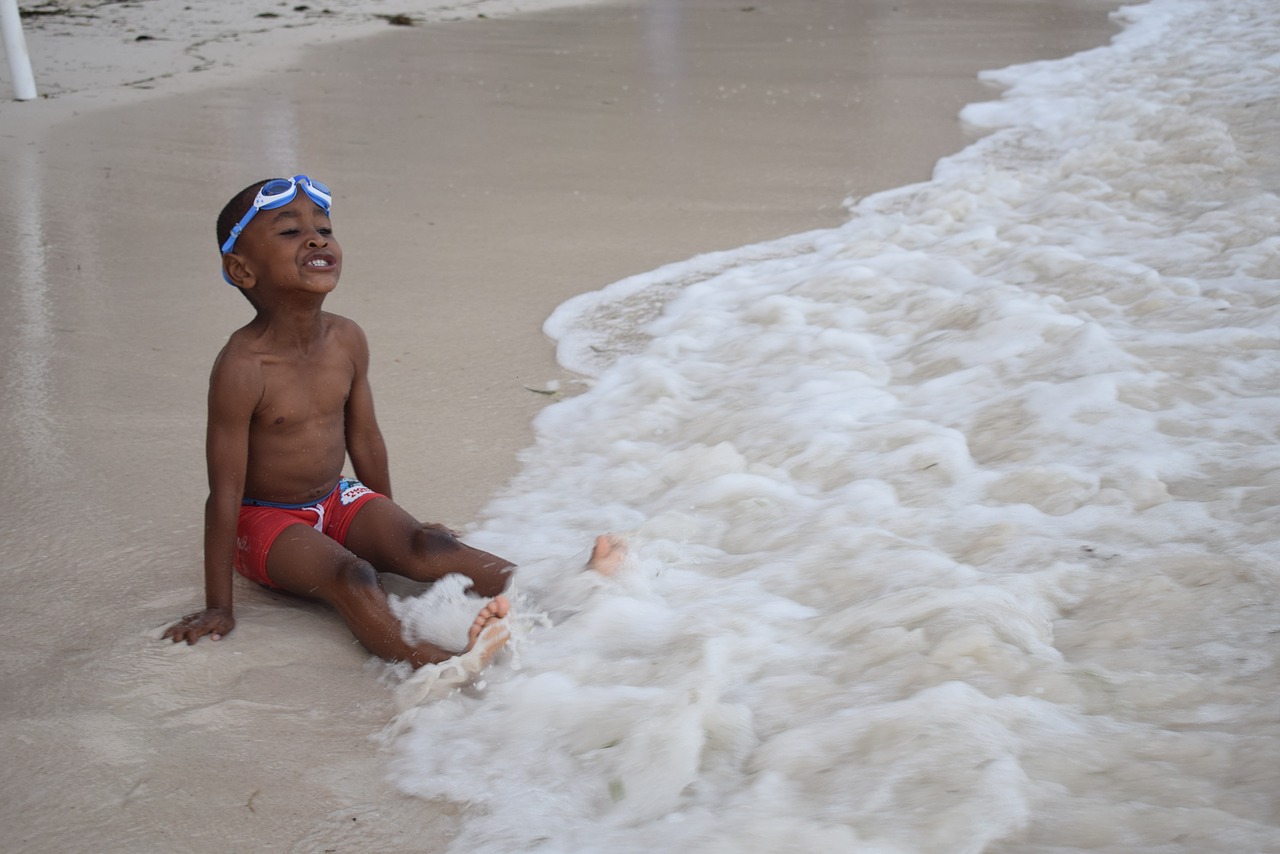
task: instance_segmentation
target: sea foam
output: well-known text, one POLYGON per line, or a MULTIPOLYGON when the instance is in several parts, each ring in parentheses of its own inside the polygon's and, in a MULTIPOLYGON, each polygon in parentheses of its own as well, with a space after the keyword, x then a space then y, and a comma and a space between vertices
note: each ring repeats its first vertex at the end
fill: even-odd
POLYGON ((967 107, 961 118, 987 135, 938 165, 933 180, 851 203, 847 225, 671 266, 568 302, 547 322, 565 364, 594 377, 590 391, 544 410, 521 474, 469 539, 535 566, 519 605, 529 613, 559 608, 547 579, 572 577, 594 532, 626 530, 634 554, 619 578, 597 580, 555 618, 529 627, 515 664, 491 668, 485 687, 417 707, 395 744, 394 777, 404 792, 466 804, 451 850, 778 852, 824 850, 960 852, 1093 850, 1280 851, 1276 504, 1280 498, 1277 300, 1280 173, 1270 141, 1280 122, 1280 18, 1266 1, 1157 0, 1117 13, 1125 28, 1109 47, 985 74, 1006 90, 999 100, 967 107))

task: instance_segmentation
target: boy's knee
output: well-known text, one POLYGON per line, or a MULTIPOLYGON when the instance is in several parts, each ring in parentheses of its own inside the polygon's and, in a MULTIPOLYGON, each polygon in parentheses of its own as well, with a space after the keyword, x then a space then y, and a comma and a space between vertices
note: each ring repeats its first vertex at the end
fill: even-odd
POLYGON ((335 579, 339 594, 359 594, 368 592, 381 587, 378 573, 369 562, 354 556, 340 565, 335 575, 335 579))
POLYGON ((413 535, 412 547, 415 552, 421 555, 432 557, 453 552, 463 548, 462 544, 453 533, 438 526, 428 525, 420 525, 413 535))
POLYGON ((440 526, 426 524, 419 527, 413 534, 412 547, 416 559, 428 568, 428 576, 437 577, 452 573, 463 574, 472 580, 471 589, 480 596, 489 597, 497 595, 505 590, 514 566, 507 561, 463 543, 450 531, 440 526))

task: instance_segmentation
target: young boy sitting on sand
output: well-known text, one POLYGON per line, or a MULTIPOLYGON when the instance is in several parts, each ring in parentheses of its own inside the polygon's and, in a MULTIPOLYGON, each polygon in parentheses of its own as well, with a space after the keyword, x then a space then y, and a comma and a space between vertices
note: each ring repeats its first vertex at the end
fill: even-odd
MULTIPOLYGON (((392 501, 387 452, 375 416, 368 376, 369 352, 365 334, 354 321, 321 310, 325 298, 338 284, 343 257, 330 223, 331 191, 320 183, 301 175, 255 183, 238 193, 219 214, 217 228, 224 278, 244 293, 257 312, 254 319, 231 335, 215 362, 210 380, 206 453, 210 491, 205 510, 204 553, 206 609, 182 617, 163 636, 192 644, 206 634, 216 641, 233 630, 232 568, 265 587, 327 602, 336 609, 359 641, 371 652, 389 661, 406 661, 416 668, 477 648, 486 661, 509 640, 505 620, 511 605, 502 593, 515 566, 508 561, 461 543, 446 527, 420 523, 392 501), (390 572, 425 583, 456 572, 470 578, 472 590, 487 599, 470 626, 465 650, 447 650, 429 643, 406 641, 377 573, 390 572), (343 478, 342 469, 349 454, 356 479, 343 478)), ((589 565, 606 573, 621 557, 612 539, 599 537, 589 565)))

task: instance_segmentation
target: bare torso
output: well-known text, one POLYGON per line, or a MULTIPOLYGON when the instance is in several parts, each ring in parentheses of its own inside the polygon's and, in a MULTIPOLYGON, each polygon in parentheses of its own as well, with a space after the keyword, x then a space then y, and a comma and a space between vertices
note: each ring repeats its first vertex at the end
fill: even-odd
POLYGON ((268 343, 249 326, 228 342, 237 357, 257 360, 261 379, 261 397, 254 411, 249 428, 244 497, 280 503, 304 503, 322 499, 337 485, 346 459, 345 425, 346 407, 355 373, 346 319, 326 314, 321 317, 321 333, 304 349, 284 350, 268 343))

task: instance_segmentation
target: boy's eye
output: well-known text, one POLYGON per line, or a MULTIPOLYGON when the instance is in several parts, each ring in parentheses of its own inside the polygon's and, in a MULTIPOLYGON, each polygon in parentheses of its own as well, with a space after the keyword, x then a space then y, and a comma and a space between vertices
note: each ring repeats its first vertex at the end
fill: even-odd
POLYGON ((322 235, 327 236, 332 235, 333 231, 332 227, 322 227, 316 230, 322 235))
POLYGON ((281 230, 280 234, 284 236, 291 236, 295 235, 299 233, 299 229, 295 228, 281 230))

